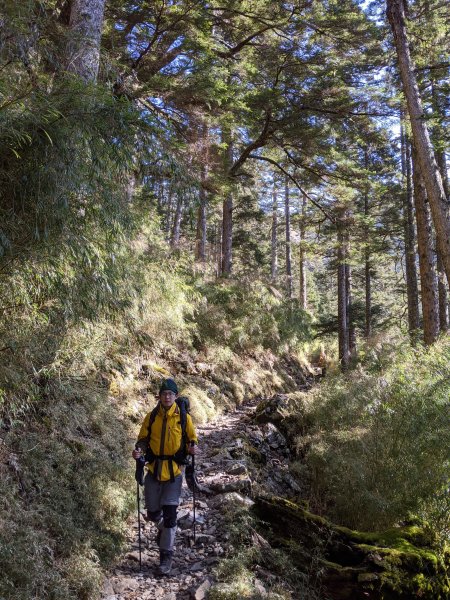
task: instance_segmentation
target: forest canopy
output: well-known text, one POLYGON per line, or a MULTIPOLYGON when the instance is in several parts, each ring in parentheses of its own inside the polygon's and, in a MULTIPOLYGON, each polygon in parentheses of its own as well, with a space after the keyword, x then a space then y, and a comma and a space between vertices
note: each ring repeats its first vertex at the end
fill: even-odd
POLYGON ((150 217, 173 248, 190 254, 208 277, 251 277, 276 285, 288 302, 313 315, 318 336, 339 332, 339 357, 344 369, 355 352, 355 332, 363 338, 394 326, 416 338, 421 327, 426 344, 447 329, 448 179, 445 154, 448 147, 448 34, 443 3, 409 3, 408 15, 397 13, 401 3, 317 2, 230 2, 217 6, 201 2, 129 2, 79 1, 6 3, 2 27, 2 228, 1 235, 5 304, 37 306, 56 295, 67 316, 95 315, 98 306, 115 311, 127 300, 119 292, 124 245, 150 217), (408 64, 403 68, 405 49, 398 43, 397 21, 408 43, 408 64), (74 298, 70 290, 89 281, 88 290, 74 298), (429 142, 413 127, 418 118, 429 142), (413 116, 419 101, 424 114, 413 116))

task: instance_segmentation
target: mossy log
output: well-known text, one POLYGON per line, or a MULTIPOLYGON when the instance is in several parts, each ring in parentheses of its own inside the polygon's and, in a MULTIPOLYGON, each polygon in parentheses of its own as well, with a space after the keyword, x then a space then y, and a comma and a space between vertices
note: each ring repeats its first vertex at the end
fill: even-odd
POLYGON ((293 503, 278 497, 257 497, 253 509, 260 521, 265 523, 264 533, 274 547, 285 548, 298 568, 309 571, 313 564, 319 564, 323 574, 322 581, 328 598, 335 600, 383 599, 390 600, 417 598, 433 600, 442 600, 450 598, 450 585, 448 573, 449 557, 439 555, 433 545, 433 536, 425 528, 417 526, 398 527, 379 533, 360 532, 337 526, 293 503))

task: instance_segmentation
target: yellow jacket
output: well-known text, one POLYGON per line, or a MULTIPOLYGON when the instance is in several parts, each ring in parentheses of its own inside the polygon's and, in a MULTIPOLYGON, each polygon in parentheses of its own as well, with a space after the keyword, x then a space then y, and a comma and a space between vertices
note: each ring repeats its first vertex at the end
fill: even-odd
MULTIPOLYGON (((161 405, 151 428, 151 435, 149 443, 150 448, 153 453, 158 456, 173 456, 180 448, 182 440, 182 429, 180 419, 180 411, 176 401, 174 404, 166 411, 161 405)), ((146 445, 151 411, 146 416, 140 430, 137 444, 145 453, 147 449, 146 445)), ((157 462, 159 463, 157 479, 161 481, 168 481, 171 477, 169 466, 169 460, 165 459, 157 462)), ((186 435, 188 440, 188 444, 193 441, 198 444, 197 435, 193 424, 191 416, 187 413, 186 430, 186 435)), ((180 466, 172 460, 173 470, 174 477, 181 474, 180 466)), ((153 475, 155 462, 146 464, 147 468, 153 475)))

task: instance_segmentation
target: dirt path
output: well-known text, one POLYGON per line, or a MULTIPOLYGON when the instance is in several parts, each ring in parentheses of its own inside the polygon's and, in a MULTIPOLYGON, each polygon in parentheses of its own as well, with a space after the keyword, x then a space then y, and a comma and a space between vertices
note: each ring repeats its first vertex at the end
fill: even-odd
POLYGON ((129 550, 105 584, 103 598, 107 600, 186 600, 191 599, 202 600, 214 579, 213 568, 229 550, 228 534, 224 526, 223 513, 226 504, 251 504, 252 487, 257 483, 250 474, 246 450, 247 439, 252 439, 255 445, 265 443, 268 453, 266 468, 280 472, 280 457, 288 451, 280 434, 266 426, 259 426, 253 422, 252 415, 256 407, 248 405, 240 407, 234 412, 222 416, 204 426, 197 427, 202 453, 195 458, 199 482, 211 491, 207 494, 199 494, 196 503, 196 544, 193 538, 193 509, 192 496, 184 481, 181 502, 178 513, 178 527, 172 572, 170 577, 160 577, 155 573, 160 557, 155 541, 155 525, 141 521, 142 549, 142 572, 138 569, 138 525, 136 520, 129 532, 129 550))

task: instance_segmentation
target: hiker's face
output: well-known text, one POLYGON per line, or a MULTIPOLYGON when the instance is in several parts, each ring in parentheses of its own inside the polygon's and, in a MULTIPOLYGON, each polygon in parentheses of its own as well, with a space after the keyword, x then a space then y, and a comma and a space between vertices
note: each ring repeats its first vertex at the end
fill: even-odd
POLYGON ((167 390, 160 393, 160 399, 162 406, 166 409, 170 408, 173 404, 175 401, 177 396, 176 395, 173 391, 167 391, 167 390))

